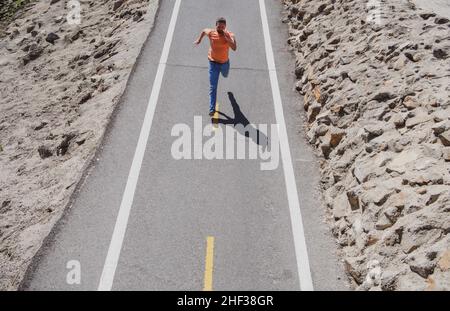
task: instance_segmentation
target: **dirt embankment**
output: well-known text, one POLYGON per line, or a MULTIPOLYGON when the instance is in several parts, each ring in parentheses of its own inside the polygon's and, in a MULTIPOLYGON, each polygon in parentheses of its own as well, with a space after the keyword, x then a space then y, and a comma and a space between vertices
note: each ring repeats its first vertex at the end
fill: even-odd
POLYGON ((416 8, 410 2, 403 0, 378 1, 336 0, 285 0, 286 21, 290 26, 290 44, 296 56, 297 89, 304 98, 307 139, 316 146, 321 162, 323 194, 329 213, 332 231, 341 247, 346 270, 355 288, 369 290, 450 290, 450 50, 450 24, 448 19, 416 8))
MULTIPOLYGON (((59 219, 83 173, 93 157, 114 109, 119 102, 136 59, 152 27, 158 4, 157 0, 80 1, 80 24, 70 24, 77 19, 76 11, 67 7, 68 1, 60 0, 38 0, 26 5, 14 15, 4 31, 5 36, 0 39, 0 245, 0 290, 12 290, 17 288, 28 265, 55 223, 59 219)), ((19 1, 1 1, 10 3, 19 1)))

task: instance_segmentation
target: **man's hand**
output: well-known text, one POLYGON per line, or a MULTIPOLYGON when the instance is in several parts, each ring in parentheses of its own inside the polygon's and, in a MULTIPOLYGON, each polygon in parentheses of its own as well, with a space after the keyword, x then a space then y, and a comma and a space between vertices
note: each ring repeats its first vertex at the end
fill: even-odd
POLYGON ((232 50, 235 51, 236 51, 237 47, 235 37, 231 35, 228 31, 224 31, 224 35, 225 39, 229 44, 232 50))
POLYGON ((197 40, 194 41, 195 46, 196 45, 199 45, 201 42, 204 36, 208 34, 209 33, 209 29, 204 29, 199 36, 197 40))

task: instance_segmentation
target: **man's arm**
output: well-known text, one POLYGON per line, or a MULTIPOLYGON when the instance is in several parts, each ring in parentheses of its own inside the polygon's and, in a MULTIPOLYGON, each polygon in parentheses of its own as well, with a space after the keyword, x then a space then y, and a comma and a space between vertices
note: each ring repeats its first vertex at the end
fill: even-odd
POLYGON ((204 36, 209 34, 210 30, 211 29, 204 29, 200 34, 197 40, 193 42, 197 45, 200 44, 204 36))
POLYGON ((234 35, 229 33, 230 32, 225 32, 225 38, 229 44, 232 50, 235 51, 236 51, 237 47, 237 43, 234 35))

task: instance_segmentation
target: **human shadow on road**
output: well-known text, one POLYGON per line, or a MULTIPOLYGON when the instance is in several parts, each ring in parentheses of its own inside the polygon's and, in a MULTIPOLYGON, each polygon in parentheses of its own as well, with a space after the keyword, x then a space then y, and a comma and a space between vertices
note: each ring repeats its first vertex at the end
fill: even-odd
POLYGON ((268 137, 262 132, 257 129, 254 125, 250 123, 246 116, 244 115, 239 106, 233 93, 228 91, 228 96, 233 109, 234 119, 222 112, 217 112, 221 115, 227 119, 212 119, 220 124, 231 125, 238 131, 238 133, 253 140, 257 144, 264 147, 268 145, 268 137))

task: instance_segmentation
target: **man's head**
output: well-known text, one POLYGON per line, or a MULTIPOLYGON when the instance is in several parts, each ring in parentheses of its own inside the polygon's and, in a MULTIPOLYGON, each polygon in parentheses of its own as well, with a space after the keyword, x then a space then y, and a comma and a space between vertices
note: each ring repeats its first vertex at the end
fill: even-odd
POLYGON ((219 31, 220 35, 221 33, 222 35, 226 28, 226 19, 222 17, 221 17, 216 20, 216 29, 218 33, 219 31))

